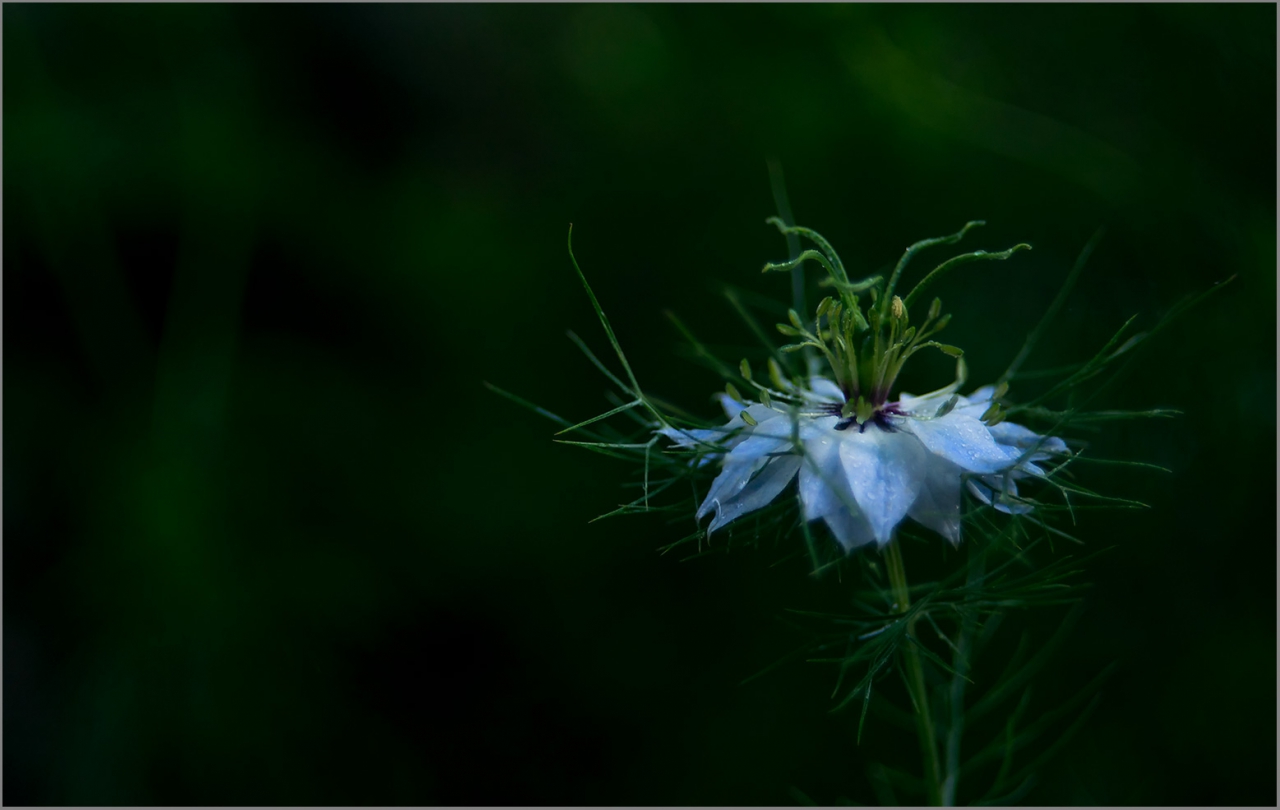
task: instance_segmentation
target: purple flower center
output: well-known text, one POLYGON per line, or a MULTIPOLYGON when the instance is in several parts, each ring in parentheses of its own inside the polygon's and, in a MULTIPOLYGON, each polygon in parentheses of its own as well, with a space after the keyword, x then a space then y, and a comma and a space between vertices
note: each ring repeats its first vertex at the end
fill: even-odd
MULTIPOLYGON (((876 408, 868 420, 858 425, 856 417, 844 417, 835 425, 835 429, 843 431, 857 424, 860 433, 865 431, 868 425, 873 424, 881 430, 887 432, 896 432, 897 428, 893 424, 889 417, 894 416, 907 416, 896 403, 889 403, 876 408)), ((843 404, 831 404, 824 407, 825 412, 830 415, 840 417, 842 413, 843 404)))

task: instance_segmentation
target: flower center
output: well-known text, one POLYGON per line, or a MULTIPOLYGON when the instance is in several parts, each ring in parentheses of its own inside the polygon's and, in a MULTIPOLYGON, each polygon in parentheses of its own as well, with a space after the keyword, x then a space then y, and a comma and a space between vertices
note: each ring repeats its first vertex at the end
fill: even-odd
POLYGON ((951 316, 941 313, 941 300, 934 298, 923 319, 912 325, 910 308, 932 282, 955 266, 978 260, 1003 260, 1030 245, 1020 244, 999 253, 976 251, 948 259, 920 280, 903 298, 894 293, 905 266, 917 252, 931 246, 957 243, 972 228, 985 223, 973 220, 952 236, 922 240, 908 247, 887 281, 880 275, 851 282, 841 260, 827 240, 811 229, 788 225, 776 216, 767 220, 785 234, 794 234, 812 242, 818 248, 804 251, 785 263, 765 263, 764 271, 794 271, 809 260, 815 261, 829 273, 823 284, 835 288, 835 294, 821 300, 811 320, 802 318, 794 309, 788 311, 789 324, 776 324, 780 333, 800 340, 781 348, 784 353, 812 348, 820 351, 831 367, 834 379, 847 398, 839 416, 863 426, 874 419, 883 418, 885 404, 902 367, 915 352, 931 347, 957 359, 957 380, 962 376, 961 349, 929 339, 947 326, 951 316))
POLYGON ((865 424, 884 407, 900 372, 911 356, 924 348, 936 348, 958 359, 964 354, 960 349, 929 339, 947 326, 950 317, 941 313, 941 302, 935 298, 922 322, 913 326, 906 304, 896 294, 885 301, 876 285, 871 285, 871 302, 864 306, 859 297, 845 289, 838 300, 830 297, 820 303, 811 322, 807 325, 794 310, 789 312, 790 325, 777 324, 783 334, 801 338, 800 342, 784 347, 783 352, 808 347, 819 350, 827 361, 837 384, 845 394, 846 401, 839 414, 844 418, 854 417, 858 424, 865 424))
MULTIPOLYGON (((842 417, 833 428, 841 432, 857 425, 859 433, 865 432, 868 425, 873 425, 885 432, 896 432, 897 428, 889 417, 899 417, 907 415, 899 407, 897 403, 889 403, 872 409, 866 417, 861 419, 856 415, 842 417)), ((845 406, 833 404, 822 408, 827 415, 841 417, 845 406)))

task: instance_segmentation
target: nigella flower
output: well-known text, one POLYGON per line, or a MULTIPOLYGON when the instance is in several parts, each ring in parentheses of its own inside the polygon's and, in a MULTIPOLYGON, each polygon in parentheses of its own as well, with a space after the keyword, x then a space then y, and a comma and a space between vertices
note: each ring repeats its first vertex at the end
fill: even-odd
MULTIPOLYGON (((722 467, 696 514, 698 520, 714 512, 708 533, 773 502, 795 479, 805 521, 823 520, 846 551, 875 542, 882 547, 892 539, 896 527, 907 517, 956 544, 961 538, 962 491, 966 488, 979 501, 1007 513, 1026 513, 1034 507, 1018 497, 1017 480, 1047 474, 1041 463, 1067 451, 1064 441, 1006 421, 1000 403, 1005 387, 986 386, 965 397, 955 393, 965 378, 960 349, 927 340, 948 324, 937 298, 920 326, 910 326, 907 307, 925 282, 904 299, 890 295, 902 263, 885 290, 879 277, 851 285, 837 257, 822 238, 805 229, 789 228, 812 238, 825 250, 805 252, 827 268, 842 295, 822 301, 810 329, 793 310, 790 325, 779 324, 779 331, 802 340, 783 350, 814 349, 830 363, 832 376, 812 376, 802 384, 785 378, 777 364, 770 361, 771 388, 754 382, 745 359, 741 377, 758 390, 761 402, 748 404, 732 385, 720 401, 730 421, 720 429, 683 430, 667 426, 657 430, 681 448, 702 449, 698 463, 718 462, 722 467), (919 398, 904 393, 891 402, 888 395, 903 364, 916 351, 932 346, 958 358, 956 383, 919 398), (855 293, 870 289, 872 301, 865 314, 855 293)), ((975 256, 1003 258, 1011 252, 975 256)), ((766 270, 790 267, 786 265, 766 265, 766 270)))
POLYGON ((807 390, 796 391, 804 405, 793 410, 756 404, 746 405, 721 394, 721 403, 730 420, 722 430, 661 430, 681 447, 718 442, 726 451, 719 459, 723 466, 697 513, 698 519, 715 512, 708 533, 771 502, 796 478, 805 521, 823 520, 846 551, 875 542, 883 547, 904 518, 910 518, 955 543, 960 541, 962 488, 966 487, 980 501, 1007 513, 1025 513, 1033 507, 1018 500, 1017 479, 1046 474, 1039 463, 1067 450, 1061 439, 1043 436, 1010 422, 984 423, 981 416, 990 409, 994 386, 985 386, 967 397, 951 395, 949 389, 916 398, 903 393, 899 400, 876 409, 865 421, 839 415, 847 400, 840 388, 827 378, 813 377, 807 390))

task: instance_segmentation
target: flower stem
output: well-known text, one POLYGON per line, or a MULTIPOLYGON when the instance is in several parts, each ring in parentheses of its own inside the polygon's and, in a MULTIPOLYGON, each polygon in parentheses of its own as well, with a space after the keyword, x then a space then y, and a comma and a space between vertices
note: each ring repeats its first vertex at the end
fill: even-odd
MULTIPOLYGON (((979 625, 977 617, 971 613, 962 616, 961 629, 953 660, 954 673, 949 699, 951 717, 945 743, 945 775, 942 785, 942 805, 948 807, 954 806, 959 777, 960 751, 964 722, 964 707, 965 689, 974 643, 974 637, 979 625)), ((985 557, 970 543, 968 549, 969 560, 968 564, 967 587, 978 588, 985 573, 985 557)))
MULTIPOLYGON (((929 708, 927 692, 920 655, 914 643, 915 635, 915 618, 908 620, 907 633, 910 638, 902 651, 905 662, 905 681, 915 709, 917 733, 924 763, 924 772, 928 805, 940 806, 942 802, 940 775, 940 765, 932 716, 929 708)), ((911 606, 904 565, 898 540, 895 536, 887 547, 885 554, 887 571, 899 612, 904 612, 911 606)))

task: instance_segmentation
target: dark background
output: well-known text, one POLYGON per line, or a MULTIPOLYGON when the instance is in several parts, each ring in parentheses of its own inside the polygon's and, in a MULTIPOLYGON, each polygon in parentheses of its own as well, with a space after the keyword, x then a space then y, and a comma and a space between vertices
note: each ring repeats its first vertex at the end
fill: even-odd
MULTIPOLYGON (((606 409, 605 382, 563 336, 568 327, 608 352, 564 249, 568 222, 582 263, 646 387, 709 416, 716 376, 679 357, 667 307, 735 362, 752 339, 715 290, 724 281, 785 300, 787 279, 758 272, 787 249, 765 218, 774 212, 764 160, 781 160, 797 219, 829 236, 856 276, 894 262, 905 244, 986 218, 967 247, 1035 246, 1007 263, 971 265, 936 288, 956 317, 947 338, 966 349, 975 384, 998 376, 1098 225, 1109 231, 1031 369, 1087 358, 1127 316, 1148 327, 1178 300, 1235 274, 1236 282, 1166 331, 1105 406, 1181 408, 1177 420, 1115 423, 1092 438, 1096 455, 1161 463, 1171 474, 1089 467, 1089 486, 1149 503, 1152 510, 1084 515, 1074 532, 1111 554, 1092 564, 1085 616, 1032 695, 1038 712, 1116 660, 1100 711, 1046 771, 1027 802, 1055 804, 1274 804, 1276 797, 1275 5, 997 6, 11 6, 4 13, 4 802, 106 804, 766 804, 874 799, 863 769, 875 757, 916 769, 909 738, 873 719, 855 747, 856 713, 830 714, 833 670, 798 662, 743 687, 739 681, 795 646, 777 620, 784 610, 840 602, 840 583, 811 580, 791 549, 741 550, 685 562, 655 550, 691 530, 653 515, 586 524, 624 499, 622 464, 550 442, 554 426, 484 390, 485 379, 577 420, 606 409)), ((903 384, 917 392, 949 381, 948 364, 923 364, 903 384)))

